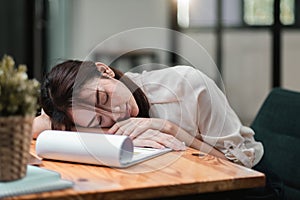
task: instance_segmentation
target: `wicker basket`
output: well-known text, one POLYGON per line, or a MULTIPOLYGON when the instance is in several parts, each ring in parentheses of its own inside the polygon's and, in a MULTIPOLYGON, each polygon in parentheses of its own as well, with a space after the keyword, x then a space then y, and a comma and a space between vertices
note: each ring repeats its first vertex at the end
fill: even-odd
POLYGON ((27 169, 27 165, 30 153, 28 152, 30 151, 32 123, 33 119, 32 117, 11 116, 9 117, 0 117, 0 181, 11 181, 23 178, 26 174, 27 169))

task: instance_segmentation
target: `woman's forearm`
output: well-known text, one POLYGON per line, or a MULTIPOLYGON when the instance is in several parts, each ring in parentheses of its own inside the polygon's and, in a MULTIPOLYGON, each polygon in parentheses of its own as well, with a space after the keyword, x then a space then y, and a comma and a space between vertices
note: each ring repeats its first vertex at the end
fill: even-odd
POLYGON ((176 136, 179 140, 184 141, 187 145, 188 146, 200 151, 204 153, 206 153, 223 159, 227 159, 223 153, 216 149, 212 146, 190 135, 186 132, 184 131, 180 131, 176 136))
POLYGON ((227 159, 223 153, 216 149, 212 146, 202 141, 191 135, 187 132, 178 126, 171 122, 168 122, 166 126, 164 128, 167 133, 171 134, 181 141, 185 142, 186 145, 193 148, 198 150, 204 153, 208 153, 209 154, 223 159, 227 159))
POLYGON ((204 153, 206 153, 223 159, 227 159, 223 153, 206 143, 205 143, 202 141, 196 138, 195 137, 191 145, 189 146, 200 151, 204 153))

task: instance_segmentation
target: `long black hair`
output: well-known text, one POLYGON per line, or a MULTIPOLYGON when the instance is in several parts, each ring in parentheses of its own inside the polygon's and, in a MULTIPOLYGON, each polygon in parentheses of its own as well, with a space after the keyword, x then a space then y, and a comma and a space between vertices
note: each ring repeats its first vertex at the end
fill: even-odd
MULTIPOLYGON (((87 81, 91 80, 92 78, 101 77, 101 72, 99 72, 94 62, 90 61, 68 60, 53 67, 46 75, 42 84, 41 89, 41 94, 40 98, 41 106, 45 112, 51 119, 52 129, 62 129, 63 125, 65 130, 70 130, 75 125, 71 118, 68 114, 68 110, 72 105, 72 99, 75 91, 79 91, 81 87, 85 85, 87 81)), ((125 84, 132 93, 136 101, 139 108, 139 112, 137 117, 149 118, 149 110, 150 106, 147 98, 143 91, 130 79, 120 71, 111 67, 115 74, 115 78, 125 84)))

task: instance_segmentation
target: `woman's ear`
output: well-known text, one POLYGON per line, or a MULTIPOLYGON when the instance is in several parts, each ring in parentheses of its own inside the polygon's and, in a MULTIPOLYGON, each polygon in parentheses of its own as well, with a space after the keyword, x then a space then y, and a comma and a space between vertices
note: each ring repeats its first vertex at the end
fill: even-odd
POLYGON ((115 74, 111 68, 103 63, 99 62, 96 62, 95 64, 98 70, 99 71, 103 74, 102 75, 107 77, 114 78, 115 76, 115 74))

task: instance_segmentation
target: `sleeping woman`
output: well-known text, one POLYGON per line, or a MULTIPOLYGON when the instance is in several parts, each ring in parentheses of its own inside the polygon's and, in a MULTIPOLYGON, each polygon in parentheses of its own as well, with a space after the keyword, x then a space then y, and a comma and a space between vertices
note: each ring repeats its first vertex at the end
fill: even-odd
POLYGON ((259 162, 263 154, 263 147, 261 143, 254 140, 254 131, 250 128, 242 125, 238 117, 229 104, 224 94, 210 78, 200 71, 188 66, 176 66, 163 69, 140 73, 123 73, 102 63, 89 61, 67 60, 53 67, 46 76, 41 89, 41 105, 44 112, 34 119, 33 136, 37 137, 40 132, 47 129, 87 131, 130 136, 135 146, 144 146, 158 148, 168 147, 177 150, 184 150, 188 146, 216 156, 251 168, 259 162))

